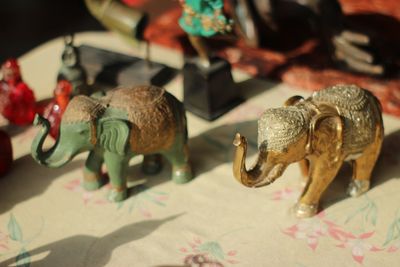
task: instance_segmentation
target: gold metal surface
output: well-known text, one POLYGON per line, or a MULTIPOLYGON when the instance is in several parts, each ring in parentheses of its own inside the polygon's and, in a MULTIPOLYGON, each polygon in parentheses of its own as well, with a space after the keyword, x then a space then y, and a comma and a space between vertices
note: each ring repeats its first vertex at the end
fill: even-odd
POLYGON ((321 196, 328 186, 332 182, 344 161, 351 160, 353 167, 353 176, 347 192, 352 196, 358 196, 369 189, 371 174, 381 149, 384 133, 380 104, 378 100, 369 92, 354 85, 337 85, 317 92, 307 99, 297 96, 292 97, 287 100, 284 107, 265 110, 258 122, 258 139, 259 153, 257 162, 250 170, 246 169, 245 162, 247 146, 246 138, 237 133, 233 143, 236 147, 233 164, 233 173, 235 178, 244 185, 250 187, 256 187, 269 184, 282 175, 288 165, 299 161, 302 174, 305 178, 305 186, 303 192, 295 209, 297 217, 310 217, 316 214, 321 196))

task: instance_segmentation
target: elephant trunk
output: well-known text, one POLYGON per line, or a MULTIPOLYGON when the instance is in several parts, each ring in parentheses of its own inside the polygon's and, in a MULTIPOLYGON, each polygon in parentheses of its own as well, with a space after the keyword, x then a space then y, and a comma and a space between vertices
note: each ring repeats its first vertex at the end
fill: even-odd
POLYGON ((48 120, 37 114, 35 117, 33 124, 36 125, 42 125, 42 128, 35 138, 32 143, 31 150, 32 157, 40 164, 48 167, 55 168, 60 167, 64 165, 69 162, 72 158, 71 153, 60 150, 59 141, 60 136, 56 141, 55 145, 47 151, 43 151, 43 145, 45 140, 49 133, 50 129, 50 124, 48 120))
POLYGON ((239 182, 248 187, 255 187, 264 180, 266 176, 265 164, 265 160, 261 152, 258 156, 257 163, 249 170, 246 169, 245 162, 247 150, 247 142, 246 138, 237 133, 233 142, 234 146, 236 146, 233 163, 233 172, 234 176, 239 182))

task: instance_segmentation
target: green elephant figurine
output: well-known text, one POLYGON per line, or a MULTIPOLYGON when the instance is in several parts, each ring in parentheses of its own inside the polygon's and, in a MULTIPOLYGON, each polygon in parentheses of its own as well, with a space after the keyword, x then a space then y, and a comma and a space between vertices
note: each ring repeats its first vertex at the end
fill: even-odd
POLYGON ((132 157, 141 154, 145 155, 144 169, 149 171, 161 169, 161 162, 154 155, 163 155, 172 163, 172 180, 179 184, 187 182, 193 177, 189 163, 189 157, 186 115, 183 104, 172 95, 161 88, 147 85, 135 87, 121 87, 110 91, 102 97, 95 98, 81 95, 74 97, 68 105, 62 119, 60 127, 60 134, 53 147, 43 152, 43 144, 50 130, 49 122, 37 114, 34 121, 34 125, 42 124, 42 129, 34 139, 31 149, 32 157, 39 163, 48 167, 56 168, 65 165, 78 154, 86 151, 90 151, 85 164, 83 187, 87 190, 96 190, 104 184, 101 173, 101 165, 105 162, 112 187, 109 197, 110 201, 123 201, 127 196, 127 189, 126 180, 129 161, 132 157))

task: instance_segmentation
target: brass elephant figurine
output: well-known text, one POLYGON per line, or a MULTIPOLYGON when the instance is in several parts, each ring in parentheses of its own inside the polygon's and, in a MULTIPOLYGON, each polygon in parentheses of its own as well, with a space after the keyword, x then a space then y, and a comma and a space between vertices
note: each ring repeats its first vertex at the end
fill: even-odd
POLYGON ((321 196, 335 177, 344 161, 351 161, 353 168, 353 176, 347 191, 352 196, 358 196, 369 189, 371 174, 380 152, 384 134, 380 103, 371 93, 354 85, 337 85, 316 92, 306 100, 299 96, 294 96, 285 101, 285 107, 268 109, 263 114, 258 122, 258 142, 259 152, 257 162, 250 170, 246 170, 245 162, 247 147, 246 138, 237 133, 233 143, 236 146, 233 165, 233 174, 238 181, 249 187, 258 187, 269 184, 282 175, 288 165, 295 162, 299 162, 306 184, 303 192, 296 206, 296 215, 301 218, 314 216, 318 211, 318 207, 321 196))
POLYGON ((140 86, 131 88, 127 87, 122 87, 108 92, 105 96, 96 98, 80 95, 73 98, 68 105, 61 121, 60 134, 53 147, 44 152, 42 147, 50 129, 49 121, 37 115, 35 119, 35 124, 42 124, 42 128, 32 143, 31 152, 33 157, 38 163, 50 167, 60 167, 66 164, 76 155, 85 151, 90 151, 85 164, 83 187, 88 190, 98 189, 104 182, 101 175, 102 164, 105 162, 112 187, 109 197, 110 201, 120 201, 126 198, 127 194, 126 178, 129 161, 132 157, 141 154, 145 155, 144 168, 150 172, 159 170, 161 162, 154 155, 162 154, 172 163, 172 179, 177 183, 184 183, 192 179, 192 174, 189 159, 187 142, 188 138, 185 111, 182 103, 163 89, 155 86, 140 86))

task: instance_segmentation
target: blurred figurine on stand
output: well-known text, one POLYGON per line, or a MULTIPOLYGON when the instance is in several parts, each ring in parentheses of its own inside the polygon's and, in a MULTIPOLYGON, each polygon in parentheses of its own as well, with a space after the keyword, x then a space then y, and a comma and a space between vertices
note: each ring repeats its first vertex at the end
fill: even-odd
POLYGON ((183 10, 183 14, 179 21, 179 23, 182 28, 188 35, 189 40, 199 55, 199 59, 201 64, 206 67, 210 67, 210 61, 211 53, 203 37, 211 37, 219 33, 223 34, 232 30, 231 21, 226 18, 222 12, 223 4, 223 0, 204 0, 200 1, 192 0, 180 0, 183 10))
POLYGON ((96 82, 102 83, 114 86, 117 85, 139 85, 148 84, 162 86, 166 84, 172 77, 175 73, 172 69, 162 64, 150 61, 150 47, 148 41, 144 39, 144 30, 148 23, 148 14, 128 6, 118 0, 85 0, 86 5, 92 15, 108 29, 118 34, 131 45, 138 46, 139 41, 144 41, 146 46, 145 60, 135 57, 118 54, 113 52, 88 46, 80 46, 84 59, 84 63, 93 66, 100 67, 101 71, 96 77, 96 82))
POLYGON ((204 38, 208 38, 217 34, 223 34, 232 30, 232 23, 223 13, 223 0, 180 0, 183 10, 183 14, 179 21, 180 26, 188 35, 189 40, 194 48, 198 52, 199 57, 187 59, 183 68, 184 86, 184 103, 188 110, 201 117, 208 120, 213 120, 220 116, 235 106, 240 102, 237 90, 231 75, 231 66, 226 60, 213 56, 206 43, 204 38))
POLYGON ((57 139, 59 132, 59 128, 61 121, 62 116, 71 98, 72 92, 73 91, 71 83, 65 80, 60 80, 57 84, 56 88, 54 90, 54 98, 46 107, 44 111, 43 116, 45 118, 49 121, 50 125, 50 129, 49 134, 55 139, 57 139))
POLYGON ((22 79, 19 65, 16 59, 9 59, 1 66, 2 78, 0 82, 0 112, 8 120, 10 124, 19 125, 27 125, 32 123, 36 112, 36 103, 34 93, 22 79))
POLYGON ((65 45, 64 50, 62 54, 62 65, 60 69, 58 74, 57 81, 64 80, 68 81, 72 86, 72 96, 81 94, 86 95, 90 94, 89 89, 87 82, 87 75, 85 69, 81 66, 80 55, 79 50, 74 46, 73 41, 73 34, 65 37, 64 42, 65 40, 65 45))

